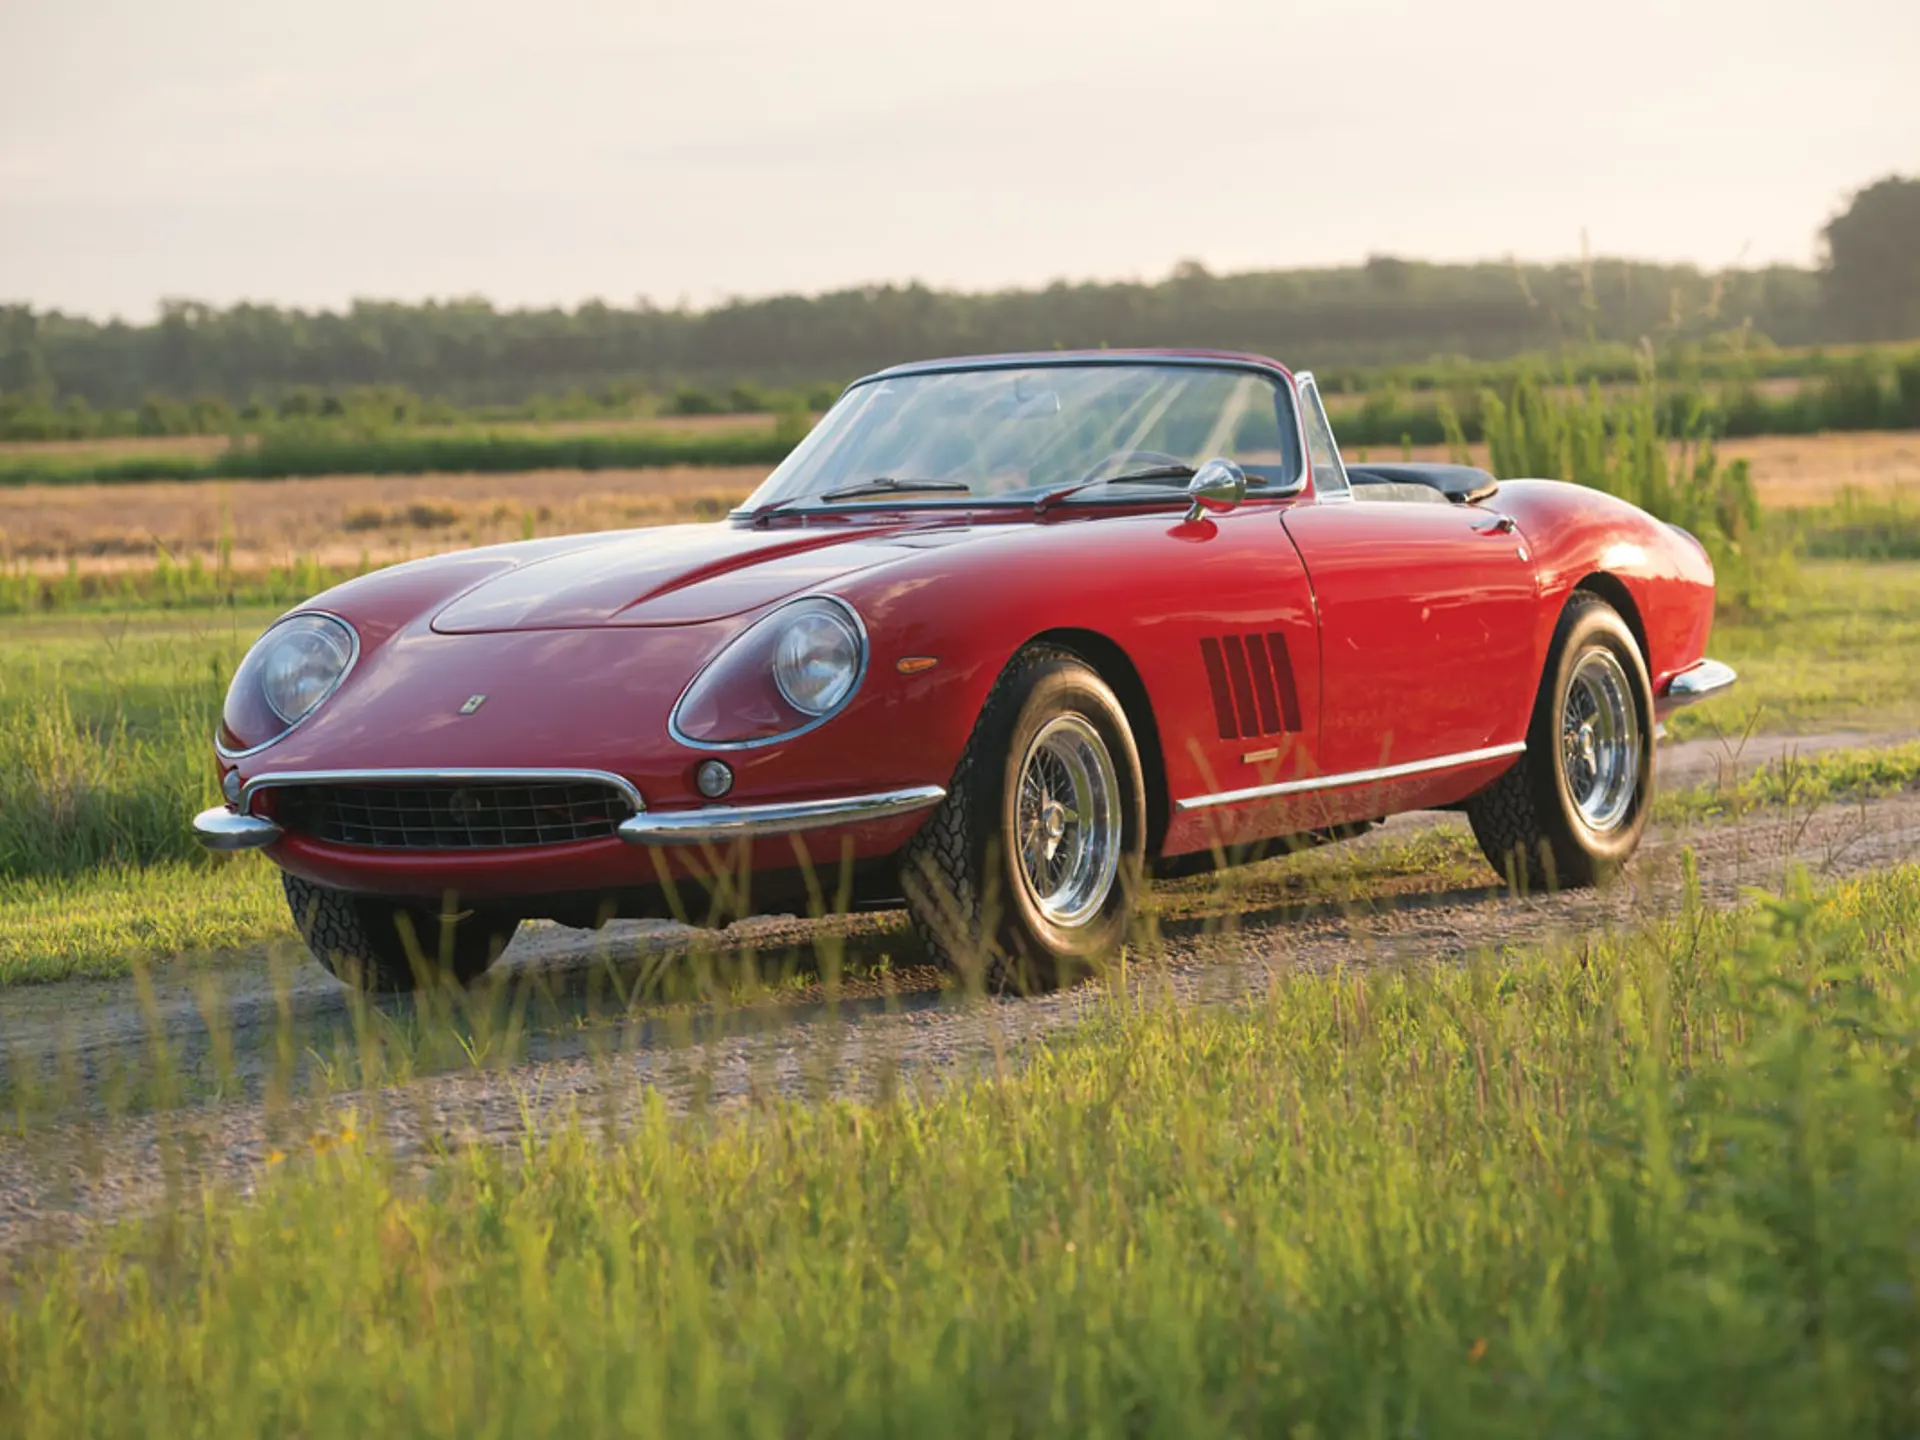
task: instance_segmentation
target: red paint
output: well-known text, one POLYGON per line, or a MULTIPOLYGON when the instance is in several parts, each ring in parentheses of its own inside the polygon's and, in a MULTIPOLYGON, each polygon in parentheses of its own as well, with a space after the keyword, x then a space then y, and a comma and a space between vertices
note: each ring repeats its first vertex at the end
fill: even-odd
MULTIPOLYGON (((1702 655, 1712 610, 1712 571, 1696 545, 1623 502, 1574 486, 1522 480, 1480 506, 1397 504, 1252 495, 1236 510, 1189 523, 1171 497, 1117 507, 1064 505, 1038 519, 1026 510, 865 509, 831 517, 717 524, 529 542, 414 563, 346 584, 310 602, 356 626, 363 652, 351 676, 305 725, 237 766, 244 779, 292 770, 463 767, 595 768, 630 778, 655 812, 704 805, 690 778, 704 751, 672 740, 666 721, 684 686, 719 649, 776 603, 807 592, 839 595, 862 615, 872 646, 866 678, 848 709, 809 734, 761 749, 724 752, 737 777, 728 804, 836 796, 948 781, 993 681, 1015 652, 1042 635, 1125 663, 1117 688, 1139 691, 1136 736, 1149 761, 1156 846, 1169 855, 1460 800, 1501 774, 1509 759, 1394 781, 1182 813, 1177 800, 1291 779, 1414 761, 1522 739, 1555 623, 1572 587, 1585 582, 1620 587, 1643 634, 1656 690, 1702 655), (1513 534, 1482 533, 1500 513, 1518 522, 1513 534), (474 715, 457 711, 476 692, 491 697, 474 715)), ((454 888, 499 899, 654 884, 657 853, 609 839, 542 851, 394 855, 287 837, 269 852, 286 868, 341 888, 425 895, 454 888)), ((806 835, 809 856, 885 858, 907 842, 923 816, 806 835)), ((755 866, 791 867, 795 846, 786 839, 757 842, 755 866)), ((668 851, 658 857, 675 876, 703 873, 711 858, 668 851)))

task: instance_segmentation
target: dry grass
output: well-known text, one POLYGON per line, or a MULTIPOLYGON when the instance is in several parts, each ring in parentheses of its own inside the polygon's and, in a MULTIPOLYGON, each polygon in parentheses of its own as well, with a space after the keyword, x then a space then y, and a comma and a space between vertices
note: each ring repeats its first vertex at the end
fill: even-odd
MULTIPOLYGON (((1887 497, 1900 492, 1920 492, 1920 432, 1902 431, 1759 437, 1725 441, 1718 447, 1724 460, 1747 459, 1763 506, 1772 509, 1793 509, 1831 503, 1848 488, 1868 497, 1887 497)), ((1349 452, 1350 461, 1364 455, 1380 462, 1400 458, 1399 447, 1374 447, 1349 452)), ((1445 446, 1413 446, 1412 457, 1421 461, 1445 461, 1449 457, 1445 446)), ((1472 446, 1474 464, 1487 463, 1487 446, 1472 446)))
POLYGON ((653 469, 376 477, 343 476, 281 481, 159 482, 134 486, 31 486, 0 490, 0 557, 36 570, 64 570, 71 560, 83 573, 149 566, 162 551, 177 560, 214 557, 224 535, 230 539, 235 569, 261 568, 299 555, 335 565, 410 556, 538 534, 566 533, 717 516, 745 497, 766 476, 763 468, 674 467, 653 469))

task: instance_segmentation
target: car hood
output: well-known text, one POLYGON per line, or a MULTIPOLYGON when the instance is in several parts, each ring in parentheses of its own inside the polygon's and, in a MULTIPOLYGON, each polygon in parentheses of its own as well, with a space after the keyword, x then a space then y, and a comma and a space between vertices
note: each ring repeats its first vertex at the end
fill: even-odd
POLYGON ((829 584, 849 574, 900 558, 909 550, 967 541, 979 532, 959 523, 936 527, 851 525, 829 529, 754 530, 725 523, 676 526, 590 537, 577 546, 546 555, 484 579, 443 606, 433 618, 433 629, 446 634, 692 624, 724 618, 829 584))

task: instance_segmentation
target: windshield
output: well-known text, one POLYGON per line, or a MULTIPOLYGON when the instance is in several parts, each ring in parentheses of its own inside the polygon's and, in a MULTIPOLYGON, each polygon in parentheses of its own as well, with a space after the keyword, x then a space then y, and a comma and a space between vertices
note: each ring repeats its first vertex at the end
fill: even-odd
MULTIPOLYGON (((1184 470, 1218 456, 1243 465, 1250 485, 1284 486, 1292 477, 1296 453, 1292 412, 1275 377, 1240 369, 1187 365, 1091 363, 981 369, 894 376, 852 388, 746 503, 745 509, 886 499, 886 504, 971 504, 985 501, 1029 501, 1079 483, 1158 471, 1157 484, 1184 490, 1184 470)), ((1087 499, 1152 490, 1156 481, 1090 488, 1087 499)))

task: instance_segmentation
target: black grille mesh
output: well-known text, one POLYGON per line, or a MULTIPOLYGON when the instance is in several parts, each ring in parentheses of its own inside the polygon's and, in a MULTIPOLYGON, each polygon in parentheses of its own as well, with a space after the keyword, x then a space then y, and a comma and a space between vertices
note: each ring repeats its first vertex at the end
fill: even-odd
POLYGON ((626 795, 614 787, 597 781, 545 781, 529 783, 329 784, 283 788, 278 799, 281 824, 327 843, 397 850, 466 850, 545 846, 612 836, 634 809, 626 795))

